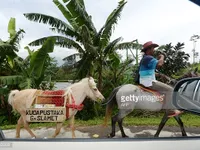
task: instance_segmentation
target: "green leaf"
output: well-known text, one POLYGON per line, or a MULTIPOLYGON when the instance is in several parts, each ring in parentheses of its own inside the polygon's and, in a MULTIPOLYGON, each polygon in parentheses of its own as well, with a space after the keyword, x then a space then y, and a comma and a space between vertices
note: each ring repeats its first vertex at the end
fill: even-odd
POLYGON ((70 24, 75 30, 79 28, 78 27, 75 23, 73 19, 74 19, 71 13, 67 10, 65 6, 57 0, 53 0, 54 3, 59 9, 62 13, 65 18, 67 19, 70 24))
POLYGON ((29 77, 30 76, 27 69, 27 65, 25 65, 23 59, 19 57, 17 57, 14 59, 16 66, 18 66, 20 69, 20 74, 21 74, 25 77, 29 77))
POLYGON ((7 42, 11 45, 12 45, 12 48, 13 50, 18 52, 19 50, 18 51, 19 43, 20 41, 23 36, 23 32, 24 33, 26 32, 22 29, 21 29, 15 33, 7 42))
POLYGON ((48 15, 36 13, 25 13, 24 15, 28 20, 41 23, 48 24, 52 27, 54 27, 58 29, 68 30, 73 31, 73 28, 72 27, 61 20, 59 19, 48 15))
POLYGON ((77 41, 81 42, 82 40, 81 41, 81 36, 76 32, 78 31, 67 30, 55 28, 50 28, 51 31, 52 29, 52 31, 63 35, 73 39, 74 37, 77 41))
POLYGON ((19 75, 15 75, 13 76, 0 76, 0 84, 3 85, 16 85, 20 83, 22 81, 23 77, 19 75))
POLYGON ((30 89, 34 87, 34 80, 30 78, 26 78, 23 80, 24 81, 20 83, 19 86, 21 89, 30 89))
POLYGON ((77 49, 80 53, 84 53, 84 51, 82 47, 76 42, 73 40, 63 36, 50 36, 48 37, 44 37, 40 39, 34 41, 28 44, 31 46, 37 46, 43 44, 47 39, 48 38, 54 38, 56 39, 56 43, 54 44, 62 47, 70 48, 74 48, 77 49))
POLYGON ((84 2, 79 0, 70 0, 67 4, 66 6, 69 11, 71 15, 72 16, 68 16, 65 18, 69 21, 71 21, 71 25, 73 24, 75 25, 74 28, 77 29, 83 25, 86 25, 88 27, 91 32, 95 34, 96 32, 96 28, 95 28, 93 23, 91 19, 91 15, 90 17, 85 9, 84 2))
POLYGON ((109 16, 107 19, 105 24, 100 31, 103 32, 101 37, 101 41, 102 47, 105 47, 109 41, 112 34, 112 32, 114 29, 114 25, 117 24, 118 18, 119 18, 124 7, 127 2, 126 2, 123 0, 121 0, 119 3, 117 8, 113 10, 113 11, 109 16))
POLYGON ((24 49, 26 49, 31 57, 32 55, 34 52, 35 51, 29 50, 31 49, 27 46, 25 46, 24 49))
POLYGON ((122 38, 120 37, 116 39, 107 45, 104 51, 104 55, 107 55, 108 53, 112 53, 115 46, 118 42, 122 40, 122 38))
POLYGON ((111 53, 113 54, 109 55, 109 57, 111 61, 111 65, 115 68, 119 67, 120 63, 120 59, 117 53, 111 53))
POLYGON ((13 59, 15 59, 11 56, 7 56, 7 61, 10 67, 13 68, 14 67, 14 63, 13 59))
POLYGON ((49 53, 53 52, 55 40, 54 38, 48 38, 44 43, 42 47, 38 50, 34 52, 31 58, 30 64, 30 68, 29 71, 30 75, 34 75, 36 78, 40 78, 40 75, 41 77, 43 71, 45 68, 44 64, 45 64, 46 59, 48 55, 48 53, 49 53))
POLYGON ((142 48, 142 45, 137 43, 134 42, 136 41, 132 41, 130 42, 126 42, 120 43, 115 46, 115 50, 119 50, 132 49, 138 49, 138 50, 142 48))
POLYGON ((10 35, 10 37, 14 36, 16 32, 15 22, 15 18, 10 18, 10 20, 8 24, 8 32, 10 35))

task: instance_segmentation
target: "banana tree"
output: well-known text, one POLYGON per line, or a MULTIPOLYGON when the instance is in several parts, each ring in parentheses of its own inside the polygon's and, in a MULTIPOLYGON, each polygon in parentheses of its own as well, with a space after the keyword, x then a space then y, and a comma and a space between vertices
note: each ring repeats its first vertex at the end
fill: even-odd
POLYGON ((116 9, 114 9, 108 17, 105 23, 101 29, 97 33, 97 31, 92 21, 92 17, 87 13, 84 2, 83 0, 62 0, 63 4, 58 0, 53 0, 54 4, 56 5, 63 15, 67 21, 63 21, 59 19, 45 14, 33 13, 29 13, 23 14, 27 19, 33 21, 50 25, 51 27, 50 29, 61 35, 57 36, 53 36, 43 37, 32 42, 28 45, 37 46, 43 43, 48 37, 52 37, 56 38, 55 44, 62 47, 71 48, 75 48, 83 56, 78 66, 79 69, 77 73, 80 78, 84 77, 87 75, 92 75, 96 72, 98 72, 98 80, 99 84, 98 85, 101 90, 102 88, 102 71, 104 67, 104 63, 109 57, 113 53, 117 50, 127 49, 134 49, 137 43, 133 42, 134 41, 122 43, 122 38, 120 37, 112 41, 110 41, 111 36, 117 23, 122 11, 124 7, 127 2, 124 0, 120 0, 116 9))
POLYGON ((14 61, 13 61, 15 57, 17 57, 16 51, 17 53, 19 50, 19 42, 23 36, 24 30, 20 29, 19 31, 16 31, 15 20, 15 18, 11 18, 8 24, 8 32, 10 36, 8 40, 6 41, 2 41, 0 38, 0 62, 1 66, 0 67, 0 75, 9 75, 15 73, 15 70, 13 70, 14 61))
POLYGON ((19 85, 20 90, 21 89, 30 88, 38 88, 41 82, 43 81, 44 77, 44 73, 48 65, 47 61, 49 57, 49 53, 53 52, 54 47, 55 39, 51 38, 48 38, 42 46, 41 48, 36 51, 31 51, 31 50, 27 48, 29 53, 29 56, 25 59, 23 59, 19 57, 14 58, 15 66, 15 68, 18 68, 18 74, 17 74, 13 76, 0 76, 0 84, 5 85, 19 85))

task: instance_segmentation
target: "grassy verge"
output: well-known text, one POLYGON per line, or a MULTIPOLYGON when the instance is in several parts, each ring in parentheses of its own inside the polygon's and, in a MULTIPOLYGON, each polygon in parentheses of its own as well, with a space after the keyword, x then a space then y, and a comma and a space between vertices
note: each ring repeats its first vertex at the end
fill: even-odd
MULTIPOLYGON (((144 117, 132 117, 130 116, 125 118, 124 123, 125 126, 135 126, 133 125, 140 126, 158 126, 162 118, 162 115, 158 117, 148 117, 150 118, 144 117)), ((181 118, 183 122, 186 127, 200 127, 200 117, 195 115, 189 114, 183 114, 181 118)), ((80 120, 75 119, 75 126, 77 127, 81 126, 80 127, 88 126, 101 125, 103 124, 103 118, 97 118, 95 119, 86 121, 80 120)), ((56 124, 54 123, 31 123, 30 126, 31 128, 54 127, 55 127, 56 124)), ((174 120, 176 119, 170 118, 166 125, 171 126, 178 126, 177 122, 174 120)), ((14 129, 15 127, 15 125, 6 125, 4 126, 0 126, 1 129, 3 130, 10 129, 14 129)), ((67 126, 69 124, 68 121, 65 121, 63 126, 67 126)), ((110 122, 109 120, 109 124, 110 126, 110 122)))

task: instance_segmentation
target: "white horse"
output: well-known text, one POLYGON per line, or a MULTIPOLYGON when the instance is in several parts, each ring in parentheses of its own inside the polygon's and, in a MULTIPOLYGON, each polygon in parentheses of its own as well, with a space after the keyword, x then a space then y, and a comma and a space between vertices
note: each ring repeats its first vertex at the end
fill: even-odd
MULTIPOLYGON (((31 136, 32 138, 36 138, 35 134, 33 133, 29 127, 29 123, 26 119, 26 110, 31 107, 37 95, 38 94, 43 92, 45 91, 34 89, 26 89, 21 91, 15 90, 11 91, 9 95, 8 101, 11 106, 12 104, 13 109, 20 113, 20 117, 17 123, 16 128, 16 138, 20 138, 20 128, 22 124, 24 127, 28 132, 31 136)), ((93 100, 96 101, 102 101, 104 100, 104 96, 100 93, 96 86, 96 84, 93 78, 89 77, 90 78, 85 78, 80 81, 80 82, 70 85, 64 92, 64 98, 68 100, 69 104, 70 105, 76 104, 74 105, 79 106, 80 106, 86 97, 88 97, 93 100)), ((70 120, 70 125, 72 132, 72 137, 75 138, 74 127, 74 117, 78 110, 75 108, 68 108, 68 118, 66 118, 70 120)), ((54 135, 51 137, 56 137, 60 132, 63 122, 57 122, 56 125, 56 129, 54 135)))

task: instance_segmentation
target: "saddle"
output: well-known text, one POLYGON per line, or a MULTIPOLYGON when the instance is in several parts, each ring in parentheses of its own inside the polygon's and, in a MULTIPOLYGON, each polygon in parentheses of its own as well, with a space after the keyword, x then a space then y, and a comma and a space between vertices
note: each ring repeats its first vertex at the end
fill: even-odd
POLYGON ((66 107, 66 118, 69 118, 69 108, 72 108, 72 110, 77 109, 75 110, 79 110, 79 111, 83 109, 84 105, 82 104, 78 104, 80 105, 75 104, 75 100, 73 96, 71 94, 72 102, 73 103, 69 103, 68 98, 66 99, 64 94, 65 94, 65 91, 64 90, 60 90, 52 91, 49 90, 45 91, 40 90, 36 91, 36 98, 35 103, 38 104, 54 104, 56 108, 57 107, 66 107), (66 104, 65 103, 65 98, 66 100, 66 104))
POLYGON ((165 97, 165 96, 158 91, 156 90, 151 89, 140 84, 138 84, 137 87, 146 92, 152 93, 152 94, 158 98, 160 102, 163 102, 165 97))
POLYGON ((41 94, 37 96, 37 103, 42 104, 55 104, 56 107, 63 106, 64 104, 64 96, 63 96, 65 92, 64 90, 58 90, 56 91, 44 91, 40 93, 41 94))

